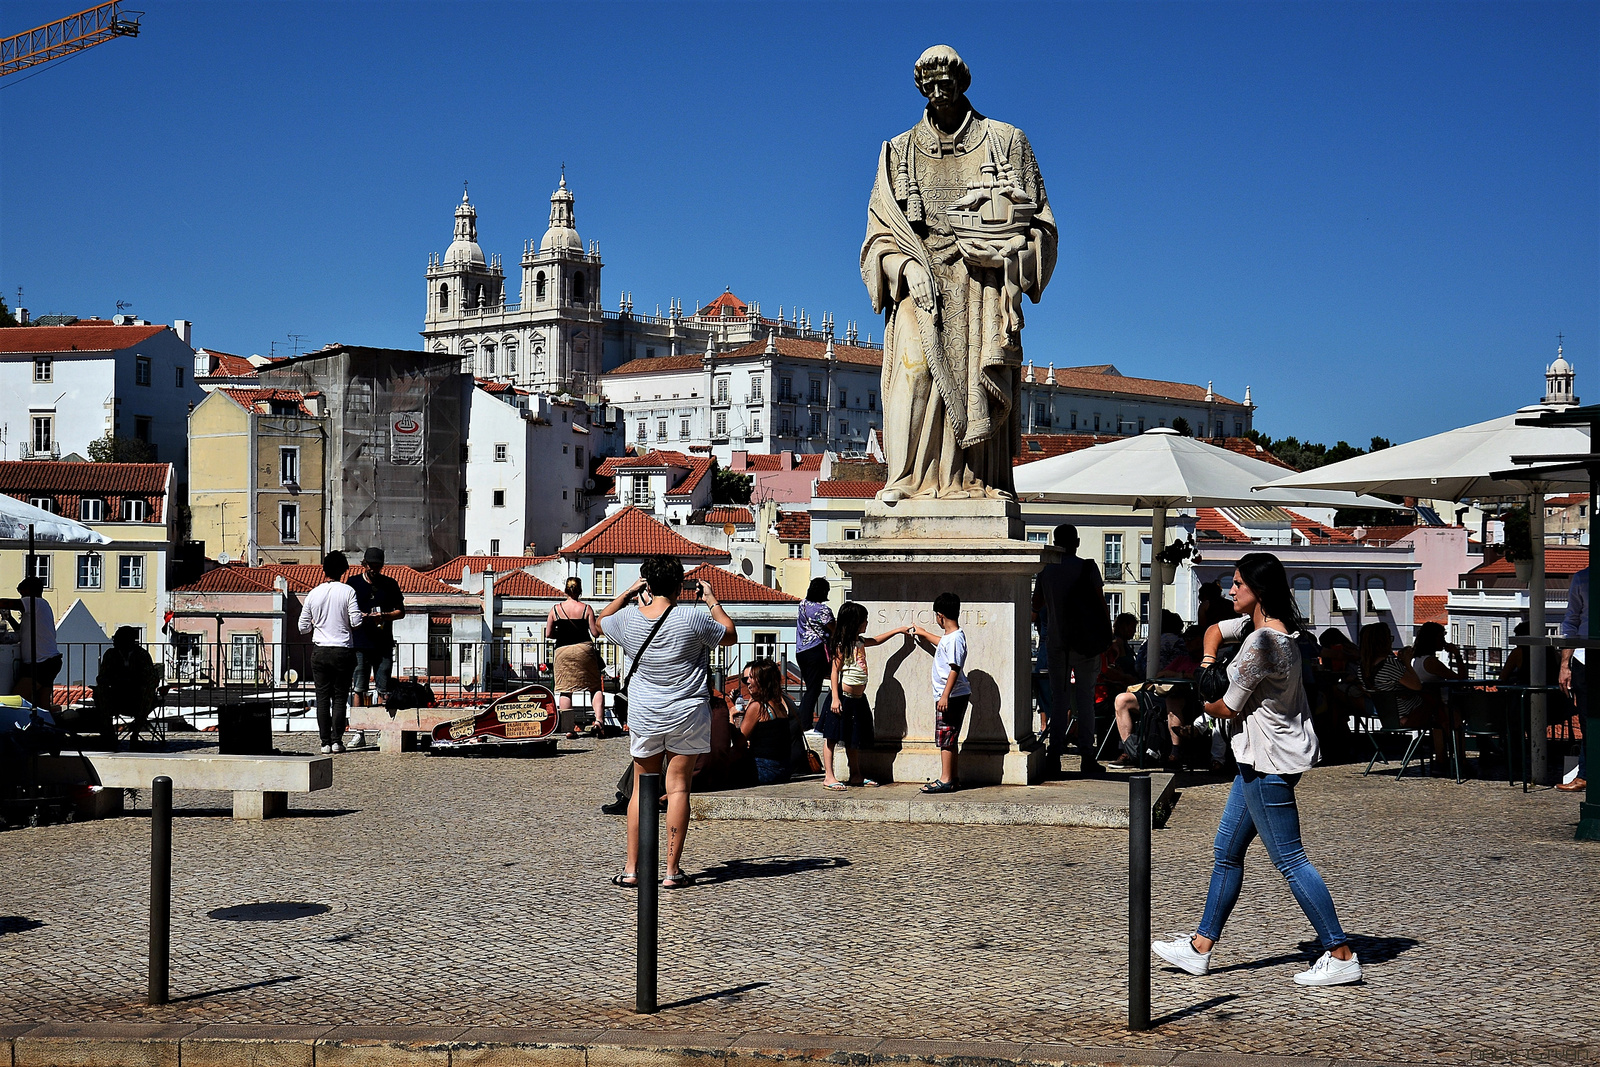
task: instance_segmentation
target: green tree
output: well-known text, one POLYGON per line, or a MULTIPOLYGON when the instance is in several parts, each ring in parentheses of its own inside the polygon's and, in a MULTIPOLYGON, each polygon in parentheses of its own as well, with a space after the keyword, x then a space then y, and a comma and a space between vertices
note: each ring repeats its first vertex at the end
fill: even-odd
POLYGON ((1370 441, 1368 452, 1377 452, 1392 447, 1392 443, 1389 439, 1379 436, 1373 436, 1370 441))
POLYGON ((713 467, 712 500, 713 505, 748 504, 751 499, 753 488, 753 477, 718 466, 713 467))
POLYGON ((1188 436, 1192 436, 1192 430, 1190 425, 1186 418, 1179 416, 1173 419, 1171 428, 1181 435, 1188 436))
POLYGON ((0 328, 18 326, 18 322, 7 305, 3 297, 0 297, 0 328))
POLYGON ((122 462, 145 463, 155 461, 155 451, 149 443, 134 439, 108 434, 90 443, 87 450, 89 459, 96 462, 122 462))

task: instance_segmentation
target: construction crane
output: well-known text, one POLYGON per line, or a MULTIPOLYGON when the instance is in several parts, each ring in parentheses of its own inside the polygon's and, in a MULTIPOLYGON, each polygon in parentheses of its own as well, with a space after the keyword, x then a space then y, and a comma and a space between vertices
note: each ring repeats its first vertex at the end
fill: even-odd
POLYGON ((122 11, 120 0, 114 0, 4 39, 0 41, 0 77, 81 51, 117 37, 137 36, 140 30, 139 18, 145 13, 137 11, 122 11))

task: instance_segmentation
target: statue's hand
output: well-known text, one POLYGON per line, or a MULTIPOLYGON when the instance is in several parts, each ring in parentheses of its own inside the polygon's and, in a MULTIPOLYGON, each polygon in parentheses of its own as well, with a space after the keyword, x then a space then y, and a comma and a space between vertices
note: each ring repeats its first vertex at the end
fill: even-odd
POLYGON ((931 277, 925 268, 915 260, 909 260, 906 266, 904 276, 909 294, 919 307, 926 312, 932 312, 935 306, 934 289, 931 277))

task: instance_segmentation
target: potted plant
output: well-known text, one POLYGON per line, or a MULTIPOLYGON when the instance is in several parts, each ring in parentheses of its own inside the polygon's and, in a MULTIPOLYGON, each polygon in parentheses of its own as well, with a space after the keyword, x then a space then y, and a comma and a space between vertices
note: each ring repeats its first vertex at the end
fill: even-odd
POLYGON ((1175 582, 1177 567, 1185 560, 1190 559, 1199 560, 1193 541, 1190 539, 1174 541, 1156 554, 1155 558, 1161 569, 1161 580, 1163 585, 1171 585, 1175 582))
POLYGON ((1533 550, 1529 510, 1525 505, 1508 510, 1503 516, 1503 544, 1505 558, 1512 562, 1518 580, 1527 583, 1531 578, 1533 567, 1533 550))

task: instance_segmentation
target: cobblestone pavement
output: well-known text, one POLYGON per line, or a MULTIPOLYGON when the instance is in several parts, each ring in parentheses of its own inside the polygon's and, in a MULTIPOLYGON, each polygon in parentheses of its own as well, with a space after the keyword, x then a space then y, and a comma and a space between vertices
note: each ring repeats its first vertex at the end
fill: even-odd
MULTIPOLYGON (((1126 1033, 1125 833, 1092 829, 878 824, 713 822, 692 824, 685 867, 704 876, 691 890, 661 894, 661 1010, 649 1027, 1227 1050, 1425 1062, 1571 1062, 1599 1057, 1587 971, 1600 954, 1595 846, 1572 841, 1577 799, 1493 783, 1361 778, 1358 767, 1327 767, 1307 775, 1299 791, 1306 838, 1367 968, 1363 986, 1304 991, 1289 981, 1314 951, 1313 931, 1259 847, 1252 850, 1242 900, 1203 980, 1155 966, 1151 1033, 1126 1033)), ((622 822, 596 813, 627 756, 624 742, 565 742, 553 758, 507 759, 354 753, 337 758, 334 788, 291 798, 291 817, 262 823, 231 822, 226 794, 179 793, 174 824, 173 1004, 143 1007, 149 822, 135 817, 0 833, 0 1024, 96 1019, 165 1022, 419 1024, 595 1028, 632 1026, 634 894, 606 884, 620 866, 622 822), (329 904, 327 911, 277 922, 209 918, 213 910, 271 900, 329 904)), ((1227 786, 1213 782, 1186 785, 1168 825, 1154 835, 1154 930, 1194 928, 1209 879, 1210 844, 1227 786)), ((312 737, 279 736, 280 746, 309 749, 312 737)))

